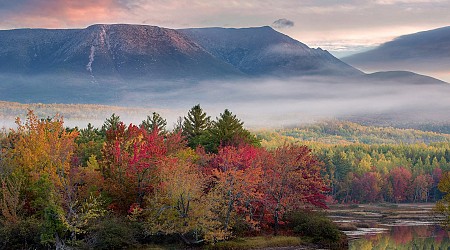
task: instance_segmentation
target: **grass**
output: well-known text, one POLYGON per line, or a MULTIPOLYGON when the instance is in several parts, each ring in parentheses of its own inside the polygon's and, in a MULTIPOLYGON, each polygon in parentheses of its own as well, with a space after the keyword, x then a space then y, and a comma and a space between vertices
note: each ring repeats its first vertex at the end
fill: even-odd
POLYGON ((299 246, 303 244, 307 244, 311 242, 311 239, 307 238, 308 237, 303 238, 291 236, 258 236, 254 237, 237 238, 232 240, 227 241, 219 242, 213 245, 206 245, 202 247, 195 247, 189 248, 186 246, 179 244, 160 244, 162 245, 152 244, 144 245, 140 247, 132 248, 135 250, 163 250, 190 249, 194 249, 223 250, 254 249, 272 247, 282 247, 299 246))
POLYGON ((145 245, 135 248, 132 249, 135 250, 171 250, 186 249, 186 246, 185 246, 181 244, 168 244, 164 245, 148 244, 149 245, 145 245))
POLYGON ((214 245, 209 246, 205 249, 218 249, 222 250, 243 249, 250 249, 272 247, 299 246, 308 242, 298 237, 288 236, 270 236, 272 237, 266 236, 267 237, 261 236, 256 236, 258 237, 253 237, 239 238, 232 240, 218 243, 214 245))

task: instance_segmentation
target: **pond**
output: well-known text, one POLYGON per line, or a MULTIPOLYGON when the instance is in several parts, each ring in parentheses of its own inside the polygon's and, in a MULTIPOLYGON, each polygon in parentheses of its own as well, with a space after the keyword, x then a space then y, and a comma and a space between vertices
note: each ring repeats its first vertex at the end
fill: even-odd
POLYGON ((448 232, 437 225, 398 225, 394 226, 386 226, 386 230, 378 230, 371 232, 366 232, 367 234, 356 236, 356 238, 352 239, 349 244, 349 249, 354 250, 385 249, 406 249, 410 250, 415 249, 432 249, 436 250, 441 249, 450 249, 450 238, 448 232))

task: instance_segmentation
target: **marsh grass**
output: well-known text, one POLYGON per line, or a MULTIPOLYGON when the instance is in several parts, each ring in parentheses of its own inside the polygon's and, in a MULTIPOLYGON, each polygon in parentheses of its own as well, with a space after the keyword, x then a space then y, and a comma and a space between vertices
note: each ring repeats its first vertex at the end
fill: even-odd
POLYGON ((214 245, 209 246, 205 249, 218 249, 222 250, 243 249, 252 249, 272 247, 277 247, 298 246, 307 243, 307 240, 303 239, 299 237, 289 236, 256 236, 258 237, 253 237, 239 238, 232 240, 218 243, 214 245))

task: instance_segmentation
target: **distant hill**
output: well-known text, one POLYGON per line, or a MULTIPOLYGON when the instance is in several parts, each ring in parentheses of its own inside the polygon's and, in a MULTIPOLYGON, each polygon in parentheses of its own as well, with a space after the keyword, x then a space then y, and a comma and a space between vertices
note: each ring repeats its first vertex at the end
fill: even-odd
POLYGON ((365 75, 365 78, 369 80, 379 81, 389 83, 393 83, 414 84, 447 84, 443 81, 429 76, 413 73, 415 72, 403 71, 381 71, 373 73, 365 75))
MULTIPOLYGON (((292 143, 298 142, 303 144, 309 142, 315 142, 337 144, 359 143, 372 144, 424 143, 443 142, 450 142, 450 130, 439 130, 431 125, 418 127, 414 129, 394 127, 380 124, 375 121, 374 122, 364 121, 352 122, 344 120, 329 120, 325 121, 317 122, 280 129, 254 129, 253 131, 259 138, 263 140, 263 146, 271 147, 283 145, 285 142, 292 143)), ((41 118, 52 117, 57 114, 63 115, 65 126, 72 127, 78 126, 83 127, 90 123, 97 127, 101 127, 105 120, 115 113, 126 123, 138 124, 153 112, 157 112, 162 115, 165 119, 175 121, 178 116, 187 114, 187 110, 176 110, 142 107, 129 107, 83 104, 46 104, 40 103, 26 104, 0 101, 0 129, 4 126, 10 128, 15 128, 14 120, 18 117, 23 120, 29 109, 33 110, 36 115, 41 118)), ((168 123, 169 129, 172 124, 168 123)), ((248 120, 244 120, 247 125, 248 120)))
POLYGON ((49 104, 37 103, 25 104, 21 103, 0 101, 0 130, 2 127, 13 128, 17 126, 13 123, 17 117, 23 120, 25 119, 28 110, 33 110, 36 115, 40 118, 54 117, 57 114, 63 116, 65 126, 74 127, 85 127, 89 123, 95 126, 100 127, 104 122, 108 118, 114 113, 120 117, 120 119, 126 123, 140 124, 147 116, 152 114, 152 112, 157 112, 165 118, 169 118, 173 120, 178 116, 171 110, 158 108, 140 107, 125 107, 104 105, 82 104, 49 104))
POLYGON ((437 29, 401 36, 389 42, 383 44, 372 50, 365 52, 356 54, 348 57, 342 58, 343 61, 351 65, 364 71, 376 71, 401 70, 412 71, 435 76, 442 76, 442 79, 446 80, 450 79, 450 26, 437 29))

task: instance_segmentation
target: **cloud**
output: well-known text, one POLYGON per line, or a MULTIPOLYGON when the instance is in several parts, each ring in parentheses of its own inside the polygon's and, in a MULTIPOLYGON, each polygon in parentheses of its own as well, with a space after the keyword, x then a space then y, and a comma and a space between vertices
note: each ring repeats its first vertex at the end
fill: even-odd
MULTIPOLYGON (((193 106, 200 103, 207 113, 214 118, 227 107, 250 127, 279 127, 330 119, 350 117, 373 119, 381 123, 391 118, 394 122, 417 123, 450 122, 450 100, 448 96, 450 85, 442 84, 409 84, 402 82, 382 82, 366 78, 352 78, 304 76, 292 78, 261 78, 208 81, 196 83, 188 82, 132 81, 117 92, 112 88, 105 88, 106 85, 88 86, 92 91, 92 101, 106 103, 124 107, 138 107, 127 112, 105 109, 99 116, 98 112, 75 111, 80 117, 76 119, 69 113, 62 112, 69 125, 85 126, 89 121, 99 125, 113 112, 119 115, 128 123, 139 124, 152 110, 162 114, 167 120, 169 124, 173 124, 179 116, 185 116, 187 111, 193 106)), ((69 94, 57 77, 49 75, 30 78, 26 76, 18 77, 14 75, 2 77, 0 73, 0 82, 9 82, 16 87, 22 97, 29 95, 31 100, 35 100, 38 87, 52 82, 56 85, 41 98, 44 103, 51 97, 63 101, 50 101, 53 102, 76 102, 78 93, 76 89, 69 94)), ((14 124, 14 120, 1 119, 0 126, 14 124)), ((14 101, 14 95, 10 95, 9 99, 14 101)), ((4 111, 0 110, 0 118, 4 111)))
POLYGON ((424 4, 441 3, 447 1, 445 0, 376 0, 375 2, 378 4, 385 5, 404 4, 424 4))
POLYGON ((288 28, 290 28, 294 26, 294 22, 290 20, 284 18, 276 20, 272 23, 272 27, 279 29, 288 28))
POLYGON ((10 28, 34 27, 51 28, 82 27, 88 26, 94 23, 107 23, 116 22, 127 15, 127 6, 118 0, 99 0, 95 1, 87 0, 80 0, 76 1, 68 0, 21 0, 18 2, 4 5, 0 11, 0 15, 5 18, 0 22, 0 26, 10 26, 10 28))

